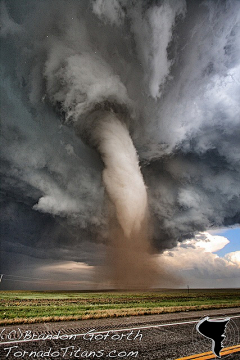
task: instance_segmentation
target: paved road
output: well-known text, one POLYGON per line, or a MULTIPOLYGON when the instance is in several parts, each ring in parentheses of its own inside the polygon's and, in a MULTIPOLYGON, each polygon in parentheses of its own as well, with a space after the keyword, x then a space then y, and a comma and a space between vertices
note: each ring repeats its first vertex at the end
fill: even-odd
POLYGON ((230 348, 227 355, 222 357, 223 359, 234 360, 240 359, 240 351, 231 354, 233 347, 239 343, 240 315, 240 308, 212 310, 202 312, 192 312, 111 319, 107 319, 70 322, 37 324, 0 327, 0 359, 7 359, 11 360, 20 359, 64 359, 68 360, 75 359, 104 359, 173 360, 204 352, 204 355, 198 359, 206 359, 211 358, 211 340, 205 338, 196 331, 196 325, 199 320, 207 315, 215 319, 227 314, 231 319, 228 325, 224 347, 230 348))

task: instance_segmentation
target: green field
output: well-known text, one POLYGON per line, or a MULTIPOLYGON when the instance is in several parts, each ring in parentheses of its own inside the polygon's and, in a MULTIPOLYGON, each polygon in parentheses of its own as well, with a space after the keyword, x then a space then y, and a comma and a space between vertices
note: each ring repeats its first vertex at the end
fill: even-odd
POLYGON ((234 307, 240 307, 240 289, 216 289, 212 290, 208 289, 200 290, 194 289, 188 294, 186 290, 165 290, 150 292, 76 292, 63 292, 17 291, 0 291, 0 324, 23 323, 30 323, 46 321, 53 321, 72 320, 136 315, 156 314, 192 310, 234 307))

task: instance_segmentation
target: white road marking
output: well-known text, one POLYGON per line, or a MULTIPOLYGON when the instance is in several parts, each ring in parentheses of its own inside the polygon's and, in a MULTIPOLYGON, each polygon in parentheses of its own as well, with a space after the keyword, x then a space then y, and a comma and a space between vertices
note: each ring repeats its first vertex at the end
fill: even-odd
MULTIPOLYGON (((144 326, 128 328, 115 329, 100 331, 95 332, 91 331, 91 335, 95 335, 108 333, 112 332, 113 333, 118 332, 122 332, 136 330, 143 330, 152 328, 156 328, 181 325, 190 324, 191 324, 199 322, 199 320, 194 320, 196 321, 187 321, 183 322, 171 323, 155 325, 144 326)), ((17 340, 14 341, 0 342, 0 345, 6 345, 20 343, 43 341, 44 341, 44 339, 40 339, 36 338, 38 339, 17 340)), ((87 332, 79 334, 67 334, 63 333, 62 335, 66 335, 74 337, 78 337, 86 335, 88 331, 87 332)), ((240 315, 235 315, 237 316, 230 316, 230 319, 235 318, 239 318, 240 316, 240 315)), ((221 318, 214 318, 211 320, 218 320, 221 318)), ((47 339, 50 340, 51 342, 51 339, 47 339)))

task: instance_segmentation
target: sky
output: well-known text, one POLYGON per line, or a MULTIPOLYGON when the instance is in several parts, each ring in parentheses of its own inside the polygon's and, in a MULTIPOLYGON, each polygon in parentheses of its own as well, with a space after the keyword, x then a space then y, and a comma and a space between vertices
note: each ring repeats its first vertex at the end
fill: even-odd
MULTIPOLYGON (((160 255, 156 255, 156 259, 158 263, 164 266, 170 276, 175 275, 175 282, 166 281, 168 276, 163 279, 157 280, 153 287, 173 287, 183 289, 188 286, 191 288, 240 288, 240 256, 239 243, 234 244, 234 239, 239 240, 240 227, 228 230, 224 229, 207 232, 202 232, 196 235, 194 239, 189 239, 179 244, 171 250, 167 250, 160 255)), ((107 281, 103 276, 104 272, 101 265, 96 267, 83 262, 56 260, 50 263, 47 261, 43 262, 27 256, 21 256, 21 266, 21 270, 16 273, 12 271, 3 276, 1 285, 5 289, 9 289, 60 290, 64 289, 69 290, 92 290, 111 289, 111 283, 107 281), (56 284, 56 277, 58 280, 56 284)), ((20 257, 16 257, 16 258, 19 263, 20 257)), ((14 255, 11 259, 15 260, 14 255)))
MULTIPOLYGON (((147 197, 149 237, 152 259, 161 269, 155 282, 156 286, 169 286, 220 287, 239 286, 240 160, 240 2, 236 0, 217 1, 171 0, 141 1, 109 0, 58 0, 58 7, 53 0, 2 0, 0 4, 1 71, 1 199, 1 264, 0 273, 5 274, 0 285, 2 289, 101 288, 113 286, 110 254, 116 243, 111 240, 111 228, 109 218, 114 217, 126 238, 131 231, 125 227, 126 222, 138 224, 142 212, 139 200, 141 192, 144 205, 147 197), (99 123, 94 118, 96 111, 114 114, 108 128, 106 119, 99 123)), ((146 254, 143 263, 152 261, 146 254)), ((130 247, 136 253, 133 241, 130 247)))
POLYGON ((226 253, 231 252, 232 252, 239 249, 240 230, 240 228, 235 228, 231 229, 225 229, 221 232, 217 234, 226 237, 229 241, 229 243, 222 249, 216 252, 220 256, 224 256, 226 253))

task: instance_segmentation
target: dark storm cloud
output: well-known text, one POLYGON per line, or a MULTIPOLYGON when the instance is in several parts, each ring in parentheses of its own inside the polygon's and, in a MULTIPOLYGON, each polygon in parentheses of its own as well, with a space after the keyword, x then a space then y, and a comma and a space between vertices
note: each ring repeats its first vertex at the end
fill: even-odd
POLYGON ((93 238, 96 242, 96 229, 85 228, 84 229, 62 217, 54 217, 49 214, 45 214, 32 210, 33 200, 24 198, 21 194, 14 195, 8 192, 8 196, 1 196, 1 218, 0 222, 1 226, 1 250, 13 254, 24 254, 34 258, 55 260, 76 261, 86 262, 92 265, 98 265, 100 255, 98 252, 98 257, 93 257, 102 247, 93 242, 90 247, 89 244, 93 238))
POLYGON ((8 251, 25 252, 34 256, 71 259, 90 262, 90 253, 96 250, 90 240, 106 242, 106 219, 103 187, 101 177, 103 165, 98 155, 82 143, 71 127, 62 126, 58 110, 52 108, 48 94, 58 90, 60 108, 64 108, 71 115, 68 120, 73 123, 77 111, 80 117, 96 103, 108 99, 125 105, 132 117, 130 127, 133 140, 139 154, 144 178, 148 189, 155 244, 159 250, 173 247, 176 243, 198 231, 213 227, 228 226, 240 222, 240 39, 240 1, 167 1, 139 2, 121 0, 117 1, 58 1, 58 6, 50 0, 40 1, 26 0, 19 2, 9 0, 2 3, 1 27, 2 43, 1 63, 2 171, 4 221, 4 241, 8 251), (73 87, 63 91, 53 74, 58 74, 58 81, 69 81, 73 87), (76 72, 75 60, 81 63, 82 73, 76 72), (86 257, 81 256, 81 251, 87 253, 86 257), (47 241, 49 250, 44 252, 47 241))

